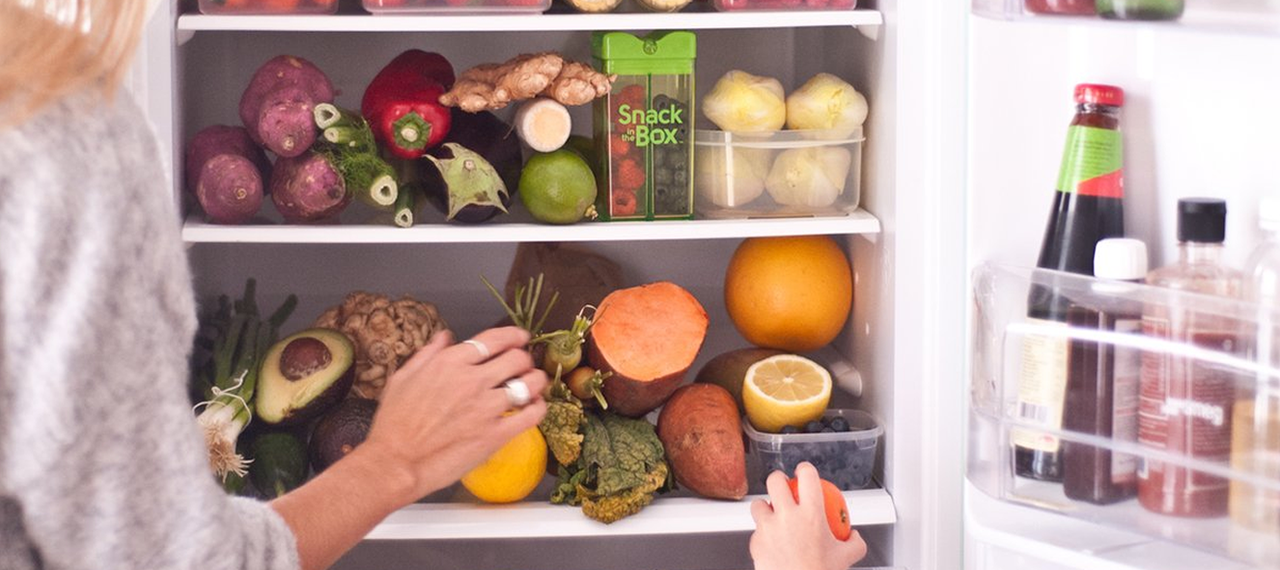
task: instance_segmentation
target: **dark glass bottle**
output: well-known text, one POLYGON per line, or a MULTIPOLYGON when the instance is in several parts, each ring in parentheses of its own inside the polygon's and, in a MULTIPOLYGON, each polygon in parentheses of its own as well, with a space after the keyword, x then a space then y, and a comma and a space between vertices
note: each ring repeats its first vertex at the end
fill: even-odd
MULTIPOLYGON (((1072 338, 1069 349, 1068 380, 1065 399, 1064 431, 1097 436, 1115 441, 1136 442, 1141 351, 1123 342, 1111 343, 1072 338)), ((1135 239, 1113 238, 1098 243, 1094 262, 1096 281, 1086 297, 1068 310, 1068 325, 1072 327, 1135 335, 1141 332, 1143 305, 1131 295, 1137 289, 1129 283, 1142 282, 1148 270, 1147 250, 1143 242, 1135 239)), ((1096 504, 1112 504, 1136 495, 1138 457, 1082 442, 1063 441, 1062 452, 1064 493, 1069 498, 1096 504)))
MULTIPOLYGON (((1122 138, 1119 129, 1119 110, 1123 103, 1123 89, 1107 85, 1081 84, 1075 88, 1077 111, 1070 125, 1053 205, 1036 267, 1092 276, 1095 246, 1103 239, 1123 236, 1122 138)), ((1017 416, 1022 422, 1052 429, 1060 429, 1067 378, 1067 342, 1065 337, 1049 335, 1026 335, 1023 339, 1023 365, 1017 393, 1017 416)), ((1011 435, 1014 448, 1015 472, 1020 476, 1049 481, 1062 481, 1058 438, 1049 433, 1016 428, 1011 435)), ((1028 317, 1034 324, 1046 326, 1066 326, 1067 310, 1071 303, 1052 283, 1032 285, 1028 299, 1028 317)))

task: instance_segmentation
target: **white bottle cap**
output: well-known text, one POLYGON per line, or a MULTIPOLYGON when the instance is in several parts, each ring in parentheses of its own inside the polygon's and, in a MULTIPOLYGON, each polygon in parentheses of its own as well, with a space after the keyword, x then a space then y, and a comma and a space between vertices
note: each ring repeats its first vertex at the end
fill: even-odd
POLYGON ((1264 197, 1260 200, 1258 213, 1259 219, 1259 228, 1271 231, 1280 230, 1280 196, 1271 195, 1264 197))
POLYGON ((1148 270, 1148 258, 1146 244, 1140 240, 1128 238, 1110 238, 1099 241, 1096 246, 1094 258, 1094 273, 1097 278, 1113 280, 1134 281, 1143 279, 1146 275, 1148 270))

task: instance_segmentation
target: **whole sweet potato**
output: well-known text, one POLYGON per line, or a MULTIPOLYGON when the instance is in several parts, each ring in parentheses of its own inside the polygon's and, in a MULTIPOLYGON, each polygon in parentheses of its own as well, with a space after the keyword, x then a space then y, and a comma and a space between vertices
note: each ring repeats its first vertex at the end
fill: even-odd
POLYGON ((282 157, 276 161, 270 184, 273 203, 286 221, 293 223, 312 223, 332 220, 350 203, 352 196, 348 190, 341 175, 323 154, 309 152, 302 156, 294 158, 282 157))
POLYGON ((187 189, 194 195, 211 222, 228 224, 241 223, 255 215, 263 200, 264 178, 271 165, 261 148, 255 145, 245 128, 220 125, 214 125, 201 130, 188 143, 184 158, 184 175, 187 189))
POLYGON ((315 140, 317 128, 314 122, 313 110, 316 104, 334 102, 334 88, 325 74, 311 62, 297 56, 281 55, 266 62, 257 70, 242 96, 239 106, 239 115, 253 140, 282 157, 296 157, 310 149, 315 140))
POLYGON ((201 170, 196 188, 196 197, 209 219, 215 223, 226 224, 239 224, 249 221, 259 210, 263 201, 263 182, 261 173, 256 165, 244 157, 231 154, 220 154, 205 162, 201 170))
POLYGON ((747 492, 745 453, 737 405, 728 391, 718 385, 697 383, 679 388, 666 402, 659 416, 657 430, 676 480, 682 486, 704 497, 737 500, 745 496, 747 492))

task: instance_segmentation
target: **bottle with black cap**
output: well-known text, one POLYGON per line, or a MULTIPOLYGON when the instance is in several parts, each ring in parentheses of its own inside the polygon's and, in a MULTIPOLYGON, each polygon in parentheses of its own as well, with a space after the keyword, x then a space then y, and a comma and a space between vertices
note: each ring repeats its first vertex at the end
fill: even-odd
MULTIPOLYGON (((1235 380, 1231 371, 1206 361, 1170 352, 1146 351, 1143 356, 1140 377, 1138 442, 1164 452, 1225 464, 1230 456, 1231 412, 1235 396, 1235 380)), ((1148 284, 1195 293, 1238 297, 1242 274, 1223 263, 1226 203, 1219 199, 1189 198, 1178 202, 1179 261, 1148 273, 1148 284)), ((1138 495, 1140 503, 1149 511, 1176 516, 1197 517, 1223 516, 1227 513, 1228 480, 1203 472, 1145 457, 1138 470, 1138 495)), ((1186 297, 1171 295, 1163 302, 1146 304, 1143 315, 1143 335, 1230 354, 1243 353, 1239 324, 1221 315, 1200 311, 1186 297)))

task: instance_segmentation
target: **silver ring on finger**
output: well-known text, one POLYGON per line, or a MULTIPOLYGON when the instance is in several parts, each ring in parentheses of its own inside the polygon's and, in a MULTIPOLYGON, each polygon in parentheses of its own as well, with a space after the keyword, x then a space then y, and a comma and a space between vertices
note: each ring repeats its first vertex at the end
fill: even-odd
POLYGON ((491 357, 491 352, 483 342, 473 339, 463 341, 463 344, 467 344, 475 347, 480 354, 482 360, 487 360, 491 357))
POLYGON ((520 408, 529 404, 532 398, 531 392, 527 383, 517 377, 504 382, 502 386, 509 403, 512 408, 520 408))

